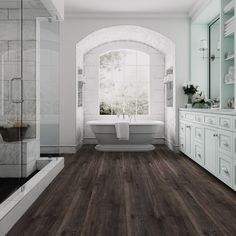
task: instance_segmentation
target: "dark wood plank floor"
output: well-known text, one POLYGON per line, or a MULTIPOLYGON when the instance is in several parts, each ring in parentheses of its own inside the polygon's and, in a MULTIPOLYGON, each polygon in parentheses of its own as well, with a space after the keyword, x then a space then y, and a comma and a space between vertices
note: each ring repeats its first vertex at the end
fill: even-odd
POLYGON ((236 235, 236 194, 231 190, 186 157, 174 154, 164 146, 158 146, 155 151, 148 153, 103 153, 95 151, 93 146, 85 146, 75 155, 67 156, 65 169, 60 174, 26 213, 9 233, 8 236, 73 236, 77 235, 84 236, 160 236, 169 235, 173 236, 198 235, 236 235))

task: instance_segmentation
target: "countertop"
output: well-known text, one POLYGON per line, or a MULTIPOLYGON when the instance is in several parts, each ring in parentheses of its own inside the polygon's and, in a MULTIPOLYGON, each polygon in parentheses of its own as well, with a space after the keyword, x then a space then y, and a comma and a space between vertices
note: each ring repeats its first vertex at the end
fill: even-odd
POLYGON ((230 109, 203 109, 187 108, 182 108, 178 109, 181 111, 194 112, 207 113, 218 114, 227 115, 231 115, 236 116, 236 110, 230 109))

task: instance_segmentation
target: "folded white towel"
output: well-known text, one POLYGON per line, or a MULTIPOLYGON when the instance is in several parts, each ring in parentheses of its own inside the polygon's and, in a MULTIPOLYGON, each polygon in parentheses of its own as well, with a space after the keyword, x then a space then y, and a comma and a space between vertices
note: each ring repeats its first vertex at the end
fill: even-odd
POLYGON ((129 122, 123 121, 121 122, 119 122, 115 123, 116 133, 118 139, 121 140, 129 140, 129 122))

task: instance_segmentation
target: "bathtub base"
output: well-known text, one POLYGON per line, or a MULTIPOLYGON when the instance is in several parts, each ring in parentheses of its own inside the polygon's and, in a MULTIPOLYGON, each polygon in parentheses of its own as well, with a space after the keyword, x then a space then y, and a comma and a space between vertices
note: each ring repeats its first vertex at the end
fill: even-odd
POLYGON ((131 145, 96 145, 95 148, 97 151, 112 152, 145 152, 152 151, 156 148, 154 146, 150 144, 136 145, 135 144, 133 145, 129 144, 131 145))

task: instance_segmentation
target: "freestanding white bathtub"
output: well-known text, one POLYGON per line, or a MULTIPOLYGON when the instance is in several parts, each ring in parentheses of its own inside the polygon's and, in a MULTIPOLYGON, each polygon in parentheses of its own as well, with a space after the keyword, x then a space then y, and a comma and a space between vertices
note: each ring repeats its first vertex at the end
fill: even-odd
POLYGON ((126 141, 117 139, 116 134, 115 125, 116 121, 109 121, 99 120, 95 121, 91 121, 87 122, 87 123, 91 128, 96 137, 99 144, 95 146, 96 150, 101 151, 125 152, 151 151, 156 148, 152 145, 152 138, 153 134, 157 132, 158 126, 163 126, 165 122, 157 121, 145 121, 131 122, 129 127, 129 131, 130 135, 129 140, 126 141))

